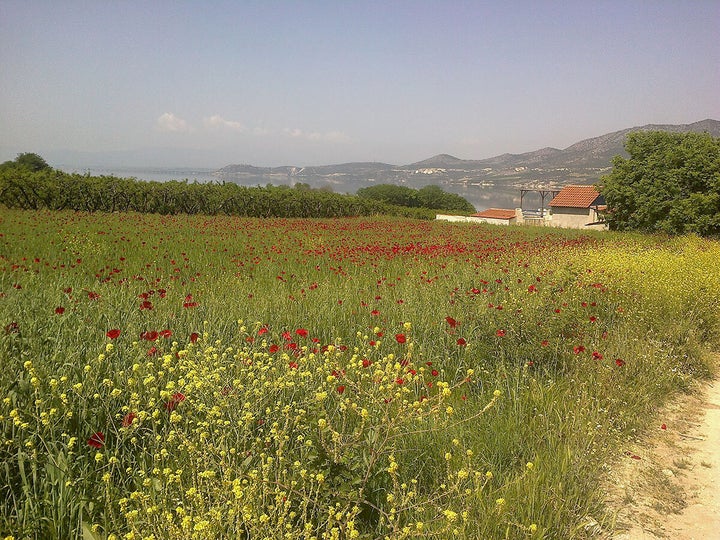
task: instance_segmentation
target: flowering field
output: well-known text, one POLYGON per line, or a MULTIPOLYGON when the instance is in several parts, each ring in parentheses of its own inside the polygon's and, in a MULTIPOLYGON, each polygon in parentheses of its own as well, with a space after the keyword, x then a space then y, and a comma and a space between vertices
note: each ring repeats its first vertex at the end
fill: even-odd
POLYGON ((719 340, 720 245, 692 237, 675 239, 394 219, 281 220, 0 210, 0 535, 18 538, 289 538, 583 538, 613 527, 598 487, 609 466, 634 456, 630 440, 637 430, 654 429, 657 407, 710 371, 703 352, 719 340))

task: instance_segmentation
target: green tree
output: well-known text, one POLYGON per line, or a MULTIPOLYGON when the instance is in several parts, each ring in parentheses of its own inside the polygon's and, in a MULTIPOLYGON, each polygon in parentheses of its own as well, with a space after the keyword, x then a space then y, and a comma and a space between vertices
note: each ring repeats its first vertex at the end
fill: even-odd
POLYGON ((455 211, 465 213, 471 213, 476 210, 469 202, 459 195, 446 192, 437 185, 429 185, 417 190, 409 187, 390 184, 381 184, 357 190, 358 197, 369 199, 392 205, 414 208, 423 208, 435 210, 455 211))
POLYGON ((475 212, 475 208, 467 200, 460 196, 455 194, 446 192, 438 186, 434 185, 428 185, 417 191, 417 196, 422 207, 431 209, 451 211, 457 211, 465 213, 471 213, 475 212))
POLYGON ((14 161, 7 161, 1 164, 0 165, 0 170, 19 168, 34 172, 52 169, 43 158, 37 154, 33 153, 19 153, 14 161))
POLYGON ((695 233, 704 236, 720 236, 720 139, 705 133, 674 133, 656 131, 652 132, 636 132, 628 135, 625 145, 630 157, 626 159, 620 156, 614 157, 612 173, 601 178, 601 191, 607 203, 606 218, 612 230, 635 230, 645 232, 662 232, 672 234, 695 233))
POLYGON ((420 206, 417 196, 417 191, 409 187, 390 184, 380 184, 368 187, 357 190, 357 195, 362 198, 370 199, 398 206, 415 207, 420 206))

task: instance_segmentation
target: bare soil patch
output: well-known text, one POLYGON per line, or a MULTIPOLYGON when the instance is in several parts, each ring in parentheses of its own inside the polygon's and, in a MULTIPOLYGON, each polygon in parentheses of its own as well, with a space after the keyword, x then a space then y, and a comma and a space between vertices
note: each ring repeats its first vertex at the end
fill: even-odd
POLYGON ((614 540, 705 540, 720 539, 720 378, 703 384, 690 394, 684 395, 661 412, 656 427, 627 447, 624 457, 610 474, 610 485, 606 487, 611 507, 616 509, 616 532, 610 538, 614 540))

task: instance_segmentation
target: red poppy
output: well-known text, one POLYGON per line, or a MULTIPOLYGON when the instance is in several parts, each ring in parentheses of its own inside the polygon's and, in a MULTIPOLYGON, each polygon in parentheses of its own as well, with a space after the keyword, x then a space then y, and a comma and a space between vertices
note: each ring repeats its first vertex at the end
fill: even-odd
POLYGON ((122 427, 127 427, 131 426, 135 418, 137 418, 137 414, 133 412, 129 412, 131 413, 126 414, 123 419, 122 422, 122 427))
POLYGON ((451 328, 455 328, 459 323, 453 318, 449 316, 445 318, 446 321, 451 328))
POLYGON ((265 325, 258 330, 258 335, 262 335, 268 332, 268 329, 265 325))
POLYGON ((7 334, 19 333, 19 324, 14 321, 7 325, 6 325, 4 329, 7 334))
POLYGON ((463 338, 462 337, 457 339, 457 345, 460 346, 465 346, 467 345, 467 341, 463 338))
POLYGON ((152 310, 153 308, 153 303, 148 300, 146 300, 142 302, 139 309, 142 310, 152 310))
POLYGON ((400 385, 404 384, 404 379, 402 378, 398 378, 395 380, 396 384, 400 385))
POLYGON ((372 316, 378 316, 380 313, 380 311, 378 310, 372 310, 371 313, 372 316))
POLYGON ((666 424, 664 422, 661 426, 662 431, 663 430, 666 430, 667 428, 666 424))
POLYGON ((619 359, 615 359, 615 362, 618 367, 622 367, 627 363, 623 360, 618 358, 619 359))
POLYGON ((273 354, 279 350, 279 346, 275 344, 271 344, 269 348, 269 353, 272 354, 273 354))
POLYGON ((365 368, 370 367, 368 366, 372 365, 372 361, 368 359, 363 359, 362 362, 362 366, 365 368))
POLYGON ((603 355, 597 351, 593 351, 592 355, 593 359, 597 360, 601 360, 603 359, 603 355))
POLYGON ((344 393, 345 389, 345 386, 343 385, 339 385, 336 389, 339 394, 340 394, 344 393))
POLYGON ((396 334, 395 338, 397 342, 397 343, 402 344, 406 343, 406 336, 403 334, 396 334))
POLYGON ((121 330, 117 329, 110 329, 106 334, 106 336, 110 339, 115 339, 120 336, 121 332, 121 330))
POLYGON ((295 332, 298 336, 303 337, 307 337, 308 333, 308 331, 307 330, 303 328, 300 328, 295 331, 295 332))
POLYGON ((299 366, 297 362, 292 361, 288 363, 290 364, 289 365, 290 369, 298 369, 299 366))
POLYGON ((186 397, 183 393, 177 392, 172 395, 170 400, 165 404, 167 411, 173 411, 177 406, 180 403, 186 399, 186 397))
POLYGON ((55 308, 55 313, 59 315, 60 315, 64 314, 65 310, 65 308, 61 306, 59 306, 55 308))
POLYGON ((166 329, 159 332, 159 336, 164 338, 168 338, 172 336, 172 331, 168 329, 166 329))
POLYGON ((432 376, 437 377, 439 374, 440 373, 436 370, 434 368, 431 372, 432 376))
POLYGON ((498 329, 496 332, 496 336, 499 337, 504 337, 506 334, 505 330, 501 329, 498 329))
POLYGON ((541 346, 543 347, 547 347, 549 345, 549 341, 548 340, 544 340, 541 342, 541 346))
POLYGON ((155 341, 159 338, 159 333, 156 331, 145 331, 140 334, 140 338, 147 341, 155 341))
POLYGON ((88 291, 87 295, 90 300, 95 300, 99 298, 100 298, 100 296, 99 294, 92 291, 88 291))
POLYGON ((579 354, 585 351, 585 347, 581 345, 577 346, 574 346, 573 349, 574 354, 579 354))
POLYGON ((199 338, 199 334, 197 332, 193 332, 192 334, 191 332, 189 339, 191 343, 195 343, 197 342, 199 338))
POLYGON ((87 444, 93 448, 100 449, 104 445, 105 441, 105 437, 103 433, 98 431, 91 435, 91 437, 87 440, 87 444))

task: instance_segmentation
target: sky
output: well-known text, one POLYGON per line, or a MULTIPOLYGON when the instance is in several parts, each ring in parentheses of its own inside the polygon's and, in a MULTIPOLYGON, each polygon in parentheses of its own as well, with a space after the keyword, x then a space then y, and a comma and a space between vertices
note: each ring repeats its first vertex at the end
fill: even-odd
POLYGON ((549 146, 563 148, 584 139, 644 124, 685 124, 709 118, 720 119, 720 0, 464 1, 208 1, 0 0, 0 161, 14 158, 18 152, 36 152, 54 166, 111 164, 133 166, 220 167, 241 162, 262 166, 334 164, 361 160, 406 165, 444 152, 464 159, 481 159, 505 153, 521 153, 549 146))

